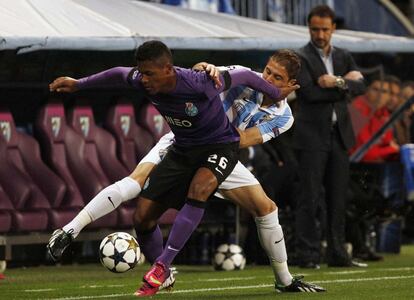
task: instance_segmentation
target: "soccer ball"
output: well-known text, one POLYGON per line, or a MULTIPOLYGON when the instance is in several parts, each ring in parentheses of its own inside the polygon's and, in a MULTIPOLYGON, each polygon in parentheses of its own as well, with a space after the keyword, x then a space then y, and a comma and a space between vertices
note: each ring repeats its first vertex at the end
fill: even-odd
POLYGON ((134 268, 138 262, 141 253, 139 245, 134 237, 127 233, 123 232, 117 232, 110 234, 103 239, 100 245, 99 250, 100 260, 103 266, 104 266, 109 270, 115 273, 122 273, 134 268))
POLYGON ((223 270, 227 271, 236 270, 243 270, 246 264, 246 260, 241 247, 235 244, 221 244, 217 249, 213 259, 213 263, 215 270, 223 270))

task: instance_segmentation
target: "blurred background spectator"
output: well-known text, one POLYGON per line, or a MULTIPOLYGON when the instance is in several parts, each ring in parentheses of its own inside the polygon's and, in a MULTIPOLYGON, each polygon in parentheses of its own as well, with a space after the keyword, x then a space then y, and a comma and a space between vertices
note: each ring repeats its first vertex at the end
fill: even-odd
MULTIPOLYGON (((365 94, 358 97, 352 102, 350 111, 353 128, 356 136, 356 145, 351 150, 351 154, 371 139, 374 134, 382 127, 389 118, 390 113, 387 107, 391 107, 391 95, 390 82, 379 79, 374 79, 365 94)), ((362 159, 365 162, 378 162, 390 160, 396 160, 398 157, 399 147, 394 136, 394 131, 390 129, 366 152, 362 159)), ((398 95, 394 98, 398 100, 398 95)))

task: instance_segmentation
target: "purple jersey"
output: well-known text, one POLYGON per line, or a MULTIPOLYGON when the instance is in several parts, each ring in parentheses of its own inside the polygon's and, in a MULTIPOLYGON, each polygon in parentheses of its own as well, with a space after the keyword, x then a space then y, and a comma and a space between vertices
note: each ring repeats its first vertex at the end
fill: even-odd
POLYGON ((205 72, 197 72, 192 70, 175 67, 177 78, 175 89, 167 94, 160 93, 155 95, 148 94, 140 82, 141 75, 137 69, 118 67, 86 78, 80 79, 78 85, 79 89, 102 86, 121 86, 130 85, 142 91, 163 116, 169 125, 175 136, 175 144, 182 146, 191 146, 234 142, 239 140, 239 135, 237 131, 227 118, 219 95, 224 89, 242 84, 248 85, 276 99, 279 95, 279 90, 266 82, 254 73, 248 70, 233 70, 228 72, 227 80, 221 75, 221 82, 225 82, 220 89, 215 88, 214 83, 205 72))
MULTIPOLYGON (((236 129, 230 123, 223 109, 221 100, 219 96, 221 90, 216 89, 212 80, 203 72, 197 72, 192 70, 175 67, 176 75, 177 79, 175 89, 167 94, 147 95, 151 102, 163 116, 175 135, 177 145, 186 146, 234 142, 239 140, 239 135, 236 129)), ((141 84, 139 71, 134 69, 129 77, 130 84, 135 87, 144 89, 141 84)))

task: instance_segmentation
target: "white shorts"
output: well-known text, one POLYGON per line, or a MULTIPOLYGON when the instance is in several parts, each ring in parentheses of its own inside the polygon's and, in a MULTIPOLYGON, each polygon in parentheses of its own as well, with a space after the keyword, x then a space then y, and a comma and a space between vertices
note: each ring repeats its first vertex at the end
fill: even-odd
MULTIPOLYGON (((238 162, 232 172, 218 188, 220 190, 229 190, 246 186, 254 185, 258 185, 259 183, 255 177, 242 163, 238 162)), ((150 151, 139 163, 139 164, 147 162, 155 164, 159 164, 162 159, 167 151, 167 149, 174 141, 174 134, 171 132, 169 132, 160 139, 159 141, 150 151)), ((223 198, 218 191, 215 195, 223 198)))

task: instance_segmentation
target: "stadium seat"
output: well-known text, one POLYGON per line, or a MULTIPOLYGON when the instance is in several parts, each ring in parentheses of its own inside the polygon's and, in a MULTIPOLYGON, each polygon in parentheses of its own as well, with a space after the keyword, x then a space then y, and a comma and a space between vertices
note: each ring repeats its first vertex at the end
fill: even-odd
MULTIPOLYGON (((108 112, 105 124, 105 126, 114 136, 117 142, 118 156, 119 159, 128 170, 131 173, 135 168, 137 164, 149 151, 155 143, 154 139, 151 134, 136 123, 134 107, 130 102, 124 101, 120 101, 119 103, 111 107, 108 112)), ((132 200, 121 205, 118 209, 119 218, 118 225, 123 228, 127 228, 133 225, 133 214, 135 210, 135 201, 132 200)))
MULTIPOLYGON (((39 113, 36 121, 35 128, 45 154, 45 159, 56 173, 64 180, 68 187, 71 196, 67 206, 76 207, 81 207, 91 199, 102 189, 109 184, 109 182, 99 165, 92 165, 93 158, 89 158, 92 154, 87 152, 87 148, 83 137, 76 132, 71 127, 67 125, 63 103, 49 103, 42 108, 39 113)), ((111 214, 92 223, 88 228, 112 227, 116 226, 117 218, 116 214, 111 214)), ((64 222, 67 223, 72 217, 64 222)))
POLYGON ((9 232, 12 226, 12 217, 11 213, 13 212, 14 208, 12 204, 10 199, 3 189, 1 185, 0 186, 0 233, 5 233, 9 232))
POLYGON ((171 129, 163 117, 158 111, 152 104, 148 103, 142 107, 139 114, 138 123, 140 124, 151 133, 154 138, 156 142, 171 129))
POLYGON ((81 135, 85 142, 86 158, 90 166, 94 169, 96 174, 104 180, 108 180, 107 185, 111 183, 119 180, 129 175, 128 169, 118 160, 116 152, 116 142, 113 136, 105 130, 97 126, 94 120, 93 112, 91 106, 75 106, 70 112, 68 117, 70 125, 77 133, 81 135))
MULTIPOLYGON (((134 106, 129 102, 125 101, 121 101, 109 109, 105 126, 115 135, 118 146, 121 161, 128 166, 130 171, 134 169, 138 161, 142 159, 149 151, 155 143, 155 139, 159 139, 163 134, 169 131, 169 127, 156 109, 151 105, 145 105, 140 114, 147 128, 153 128, 150 132, 136 124, 134 106)), ((130 227, 133 223, 133 214, 135 210, 135 199, 124 204, 118 209, 119 213, 119 227, 130 227)), ((172 224, 176 215, 176 210, 168 210, 160 219, 160 224, 172 224)))
POLYGON ((41 161, 39 146, 35 139, 27 134, 23 133, 17 131, 11 113, 5 109, 0 109, 0 125, 1 129, 0 140, 0 156, 2 163, 0 174, 0 182, 14 206, 12 231, 20 232, 23 231, 37 231, 46 230, 48 225, 48 217, 47 213, 50 209, 50 204, 49 199, 55 199, 60 202, 65 192, 65 184, 41 161))
POLYGON ((106 119, 105 126, 115 137, 117 144, 117 153, 119 159, 130 173, 135 169, 136 165, 149 151, 155 143, 154 139, 150 133, 136 123, 134 107, 131 103, 123 101, 110 108, 106 119))

